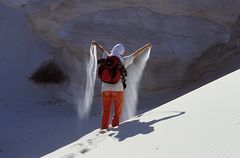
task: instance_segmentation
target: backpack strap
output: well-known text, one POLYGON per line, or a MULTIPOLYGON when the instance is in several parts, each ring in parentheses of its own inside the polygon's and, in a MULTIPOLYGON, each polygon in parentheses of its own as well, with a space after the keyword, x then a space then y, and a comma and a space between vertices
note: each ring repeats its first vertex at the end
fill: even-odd
POLYGON ((100 58, 102 59, 97 60, 97 64, 101 65, 104 64, 104 63, 106 59, 104 58, 100 58))
POLYGON ((127 86, 126 81, 127 71, 123 63, 122 63, 119 65, 121 73, 121 78, 124 90, 125 90, 127 86))

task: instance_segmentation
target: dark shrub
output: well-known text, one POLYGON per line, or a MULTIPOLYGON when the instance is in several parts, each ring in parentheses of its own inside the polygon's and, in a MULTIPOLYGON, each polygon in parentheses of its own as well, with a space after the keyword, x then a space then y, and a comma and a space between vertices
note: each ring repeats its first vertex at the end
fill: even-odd
POLYGON ((37 83, 46 84, 55 84, 63 82, 66 78, 66 77, 58 66, 54 61, 55 60, 50 60, 41 64, 39 68, 37 68, 35 72, 28 78, 31 80, 32 80, 37 83))

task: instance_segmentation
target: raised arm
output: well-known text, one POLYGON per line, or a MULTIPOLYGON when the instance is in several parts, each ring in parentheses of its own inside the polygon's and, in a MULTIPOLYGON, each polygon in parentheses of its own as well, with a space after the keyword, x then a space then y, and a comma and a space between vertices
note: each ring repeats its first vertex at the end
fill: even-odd
POLYGON ((135 57, 133 58, 136 58, 140 55, 147 49, 152 47, 152 44, 150 43, 147 44, 137 50, 133 53, 131 54, 135 57))
POLYGON ((92 41, 92 44, 95 45, 96 45, 96 46, 102 53, 107 52, 102 46, 95 41, 92 41))

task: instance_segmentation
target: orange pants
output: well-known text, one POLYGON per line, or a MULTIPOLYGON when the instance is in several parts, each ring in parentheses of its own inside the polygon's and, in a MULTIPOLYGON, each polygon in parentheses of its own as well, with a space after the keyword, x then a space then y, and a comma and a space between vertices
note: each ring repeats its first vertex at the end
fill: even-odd
POLYGON ((122 111, 122 109, 124 101, 124 92, 122 91, 103 91, 102 94, 102 108, 103 108, 102 112, 101 129, 107 129, 109 125, 111 110, 112 101, 114 104, 114 113, 112 121, 112 126, 114 127, 119 125, 121 115, 122 111))

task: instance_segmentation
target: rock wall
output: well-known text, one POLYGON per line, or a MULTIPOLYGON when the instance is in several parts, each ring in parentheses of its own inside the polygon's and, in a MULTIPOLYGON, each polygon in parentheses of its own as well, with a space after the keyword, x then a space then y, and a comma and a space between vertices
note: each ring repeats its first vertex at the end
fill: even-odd
POLYGON ((16 8, 18 8, 26 6, 26 4, 27 4, 29 0, 0 0, 0 2, 1 2, 9 6, 16 8))
POLYGON ((185 69, 192 60, 201 55, 202 52, 212 45, 220 43, 225 43, 228 39, 228 34, 225 28, 218 25, 210 21, 205 20, 201 18, 197 18, 190 16, 168 16, 157 13, 145 8, 129 7, 131 8, 125 8, 99 11, 83 15, 65 23, 60 30, 60 38, 68 49, 76 53, 83 52, 82 58, 86 58, 83 54, 88 51, 88 46, 92 39, 95 39, 104 45, 109 51, 113 45, 119 42, 124 44, 128 53, 132 52, 138 48, 149 42, 153 43, 153 47, 149 61, 146 75, 143 84, 145 88, 157 89, 171 86, 173 83, 180 84, 184 76, 185 69))
POLYGON ((197 71, 191 71, 196 70, 207 71, 206 65, 213 63, 221 64, 222 61, 233 54, 232 52, 224 52, 218 53, 219 46, 222 47, 228 45, 230 41, 230 37, 233 37, 233 26, 240 12, 237 6, 240 6, 240 1, 234 0, 191 1, 183 0, 151 0, 147 1, 141 0, 125 0, 116 2, 108 1, 100 1, 94 0, 90 1, 66 0, 30 0, 26 8, 26 14, 34 29, 45 39, 54 45, 63 48, 65 53, 70 53, 81 61, 84 66, 84 61, 88 56, 88 51, 91 40, 95 39, 101 43, 106 49, 110 50, 113 45, 120 42, 124 44, 128 53, 132 52, 146 43, 150 42, 154 43, 151 55, 143 77, 142 89, 158 89, 177 86, 189 80, 195 79, 201 74, 197 71), (214 60, 204 60, 205 66, 196 64, 192 70, 194 63, 198 63, 203 56, 207 57, 209 53, 215 53, 214 60))
POLYGON ((58 32, 59 28, 67 21, 73 18, 78 17, 84 14, 95 12, 100 10, 117 9, 127 7, 145 7, 155 12, 166 15, 188 15, 196 17, 201 17, 218 23, 225 26, 228 26, 234 23, 239 13, 238 6, 240 6, 240 2, 237 0, 213 0, 209 1, 205 0, 201 1, 174 0, 151 0, 147 1, 141 0, 133 0, 111 1, 101 1, 93 0, 89 1, 83 0, 43 0, 45 1, 37 0, 30 0, 26 9, 26 12, 34 27, 41 35, 43 37, 47 39, 51 42, 55 44, 59 45, 58 32))

